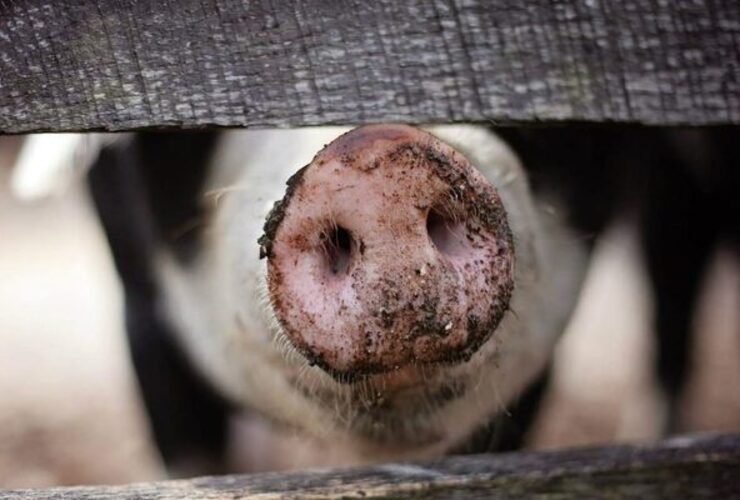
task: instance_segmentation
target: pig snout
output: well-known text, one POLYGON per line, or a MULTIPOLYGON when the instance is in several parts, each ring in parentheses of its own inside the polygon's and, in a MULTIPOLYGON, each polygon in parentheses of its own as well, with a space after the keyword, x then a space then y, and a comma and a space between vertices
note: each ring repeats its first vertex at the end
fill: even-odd
POLYGON ((409 366, 466 361, 491 336, 508 308, 514 284, 514 248, 506 213, 495 187, 457 151, 425 131, 402 125, 376 125, 357 128, 333 141, 289 180, 286 193, 269 214, 260 243, 261 255, 267 258, 267 285, 274 313, 287 338, 307 359, 340 380, 351 380, 358 376, 388 372, 409 366))

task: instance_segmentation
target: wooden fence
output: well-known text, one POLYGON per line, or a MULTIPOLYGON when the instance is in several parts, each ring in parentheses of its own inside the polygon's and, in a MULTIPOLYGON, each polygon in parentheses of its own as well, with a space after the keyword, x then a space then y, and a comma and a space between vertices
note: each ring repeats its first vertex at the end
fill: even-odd
MULTIPOLYGON (((296 0, 0 0, 0 133, 188 128, 223 126, 253 127, 397 121, 412 123, 474 121, 531 125, 558 122, 631 123, 657 125, 740 124, 740 1, 595 0, 532 2, 505 0, 296 0)), ((610 498, 621 496, 684 498, 695 497, 740 498, 740 435, 675 439, 650 447, 612 447, 554 452, 454 457, 423 464, 391 464, 356 469, 212 478, 123 486, 0 492, 0 498, 238 498, 244 496, 342 498, 481 498, 520 496, 610 498)))
POLYGON ((650 447, 613 447, 533 453, 516 453, 455 457, 424 463, 387 464, 361 468, 310 471, 282 474, 276 473, 215 477, 120 486, 62 488, 0 492, 0 500, 124 498, 137 499, 181 499, 296 498, 336 499, 343 498, 395 498, 444 499, 537 498, 560 499, 565 498, 612 499, 616 498, 677 499, 708 498, 726 500, 740 497, 740 434, 710 437, 681 437, 650 447))
POLYGON ((725 0, 596 0, 532 2, 507 0, 156 0, 1 0, 0 5, 0 133, 85 130, 117 130, 158 127, 247 126, 291 126, 334 123, 487 121, 528 123, 562 121, 624 122, 666 125, 740 123, 740 2, 725 0))

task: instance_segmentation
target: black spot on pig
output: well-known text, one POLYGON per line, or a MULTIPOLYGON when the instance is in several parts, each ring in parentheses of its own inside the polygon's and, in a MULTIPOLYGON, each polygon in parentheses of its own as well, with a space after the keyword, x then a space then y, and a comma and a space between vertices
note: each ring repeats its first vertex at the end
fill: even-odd
POLYGON ((175 256, 186 264, 199 250, 200 232, 193 223, 203 216, 199 199, 208 159, 216 139, 215 133, 184 133, 178 134, 142 133, 127 141, 115 143, 102 149, 89 174, 90 191, 112 251, 113 259, 123 285, 125 304, 126 330, 130 353, 155 440, 165 462, 173 474, 219 473, 228 471, 224 458, 228 414, 232 408, 192 366, 182 350, 173 327, 163 315, 162 293, 155 266, 162 247, 170 248, 175 256), (193 464, 199 464, 196 471, 189 469, 193 464))

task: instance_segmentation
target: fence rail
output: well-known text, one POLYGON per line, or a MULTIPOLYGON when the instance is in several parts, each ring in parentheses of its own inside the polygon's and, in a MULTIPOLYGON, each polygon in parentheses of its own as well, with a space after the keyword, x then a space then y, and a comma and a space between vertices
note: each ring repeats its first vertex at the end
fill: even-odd
POLYGON ((740 123, 740 2, 717 0, 656 1, 652 0, 523 2, 507 0, 342 0, 171 0, 153 1, 88 0, 0 1, 0 133, 220 126, 293 126, 328 123, 493 121, 499 123, 557 121, 623 122, 667 125, 740 123))
POLYGON ((122 498, 141 499, 233 499, 253 496, 263 498, 403 498, 449 499, 529 497, 548 498, 712 498, 727 499, 740 497, 740 434, 731 435, 682 437, 645 447, 616 446, 548 452, 453 457, 426 463, 389 464, 359 468, 309 471, 283 474, 276 473, 215 477, 121 486, 100 486, 0 492, 0 500, 55 498, 60 499, 122 498))

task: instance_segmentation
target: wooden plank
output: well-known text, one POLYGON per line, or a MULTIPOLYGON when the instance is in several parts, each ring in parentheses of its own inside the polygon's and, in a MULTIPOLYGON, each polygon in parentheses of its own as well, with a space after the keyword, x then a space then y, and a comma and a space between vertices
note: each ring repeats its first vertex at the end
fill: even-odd
POLYGON ((121 130, 148 127, 273 126, 394 121, 417 123, 466 121, 527 122, 574 120, 669 124, 740 123, 740 2, 720 0, 586 0, 538 2, 499 0, 157 0, 0 0, 0 133, 87 130, 121 130))
POLYGON ((452 498, 518 498, 536 495, 542 498, 718 498, 727 499, 740 497, 740 434, 732 435, 676 438, 651 447, 614 446, 610 447, 534 453, 517 453, 455 457, 424 463, 389 464, 360 468, 216 477, 110 487, 82 487, 0 492, 0 500, 56 498, 97 498, 176 499, 183 498, 233 499, 253 496, 262 498, 405 498, 443 499, 452 498))

